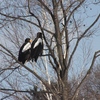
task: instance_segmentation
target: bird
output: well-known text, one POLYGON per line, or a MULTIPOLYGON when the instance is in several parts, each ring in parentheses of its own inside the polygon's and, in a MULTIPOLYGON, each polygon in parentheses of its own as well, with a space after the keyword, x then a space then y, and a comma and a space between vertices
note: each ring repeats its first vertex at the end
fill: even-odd
POLYGON ((31 58, 33 63, 33 59, 36 63, 38 58, 38 57, 42 55, 43 51, 43 41, 42 34, 43 33, 39 32, 38 31, 37 36, 33 42, 32 41, 31 50, 31 58))
POLYGON ((30 38, 26 38, 25 41, 21 47, 19 51, 18 60, 19 61, 23 63, 24 65, 25 63, 25 62, 29 61, 31 58, 31 46, 32 40, 30 38))

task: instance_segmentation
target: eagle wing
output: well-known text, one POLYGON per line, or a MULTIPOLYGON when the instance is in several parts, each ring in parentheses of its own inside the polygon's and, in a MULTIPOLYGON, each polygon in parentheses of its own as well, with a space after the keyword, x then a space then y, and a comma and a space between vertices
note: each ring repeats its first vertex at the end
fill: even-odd
POLYGON ((24 52, 31 48, 31 43, 28 43, 23 47, 22 52, 24 52))
POLYGON ((34 48, 35 48, 40 44, 38 43, 42 43, 42 39, 40 37, 35 43, 33 47, 34 48))

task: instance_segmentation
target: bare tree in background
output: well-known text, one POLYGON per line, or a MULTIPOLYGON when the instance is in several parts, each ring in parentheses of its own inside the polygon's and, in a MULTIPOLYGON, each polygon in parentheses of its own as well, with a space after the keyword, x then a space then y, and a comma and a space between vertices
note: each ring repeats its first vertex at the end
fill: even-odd
POLYGON ((93 68, 90 75, 85 81, 79 90, 79 94, 78 95, 77 100, 83 99, 84 100, 99 100, 100 98, 100 65, 96 65, 95 68, 93 68))
MULTIPOLYGON (((93 1, 83 0, 15 0, 17 1, 11 0, 0 0, 0 32, 2 36, 0 46, 0 56, 1 62, 0 60, 1 65, 0 70, 0 92, 2 96, 1 100, 9 98, 13 100, 77 100, 80 95, 79 91, 82 89, 82 85, 87 79, 90 74, 96 60, 96 59, 100 54, 100 50, 95 52, 93 56, 90 51, 91 43, 87 41, 88 45, 87 46, 86 40, 91 38, 95 33, 100 31, 99 26, 100 28, 100 24, 99 22, 100 18, 100 14, 94 15, 95 19, 91 23, 85 24, 91 17, 88 15, 88 11, 93 9, 88 7, 91 5, 100 5, 99 1, 91 0, 93 1), (43 34, 44 44, 44 52, 42 56, 38 59, 37 63, 31 62, 31 61, 24 65, 17 60, 18 54, 19 49, 23 42, 26 37, 30 37, 34 40, 37 32, 39 32, 40 30, 43 34), (82 49, 79 53, 79 47, 82 46, 82 49), (20 68, 18 66, 24 66, 20 68), (79 70, 78 74, 76 70, 79 70), (75 72, 75 77, 74 75, 75 72)), ((86 95, 83 95, 83 99, 84 97, 86 95)))

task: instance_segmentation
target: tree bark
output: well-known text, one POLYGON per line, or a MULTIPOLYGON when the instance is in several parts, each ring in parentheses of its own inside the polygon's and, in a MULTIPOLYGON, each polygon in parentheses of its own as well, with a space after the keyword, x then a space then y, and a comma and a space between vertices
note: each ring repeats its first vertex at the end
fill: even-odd
POLYGON ((66 76, 68 76, 66 72, 64 76, 63 75, 62 84, 62 93, 61 100, 68 100, 68 82, 67 84, 68 80, 68 77, 66 76))

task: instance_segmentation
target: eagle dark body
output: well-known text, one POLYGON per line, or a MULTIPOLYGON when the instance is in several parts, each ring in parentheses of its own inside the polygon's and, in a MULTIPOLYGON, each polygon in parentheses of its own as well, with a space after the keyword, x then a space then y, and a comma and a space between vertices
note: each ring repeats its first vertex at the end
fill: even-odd
POLYGON ((31 46, 30 39, 28 37, 25 41, 25 42, 21 47, 19 51, 19 53, 18 60, 24 64, 25 62, 30 60, 31 58, 31 46), (28 43, 30 44, 30 48, 28 47, 29 48, 25 48, 27 49, 23 51, 24 48, 27 44, 28 43))
POLYGON ((42 33, 38 32, 40 33, 37 33, 37 37, 35 39, 32 43, 31 48, 31 54, 32 62, 34 59, 35 63, 40 55, 41 57, 43 50, 43 46, 42 33))

